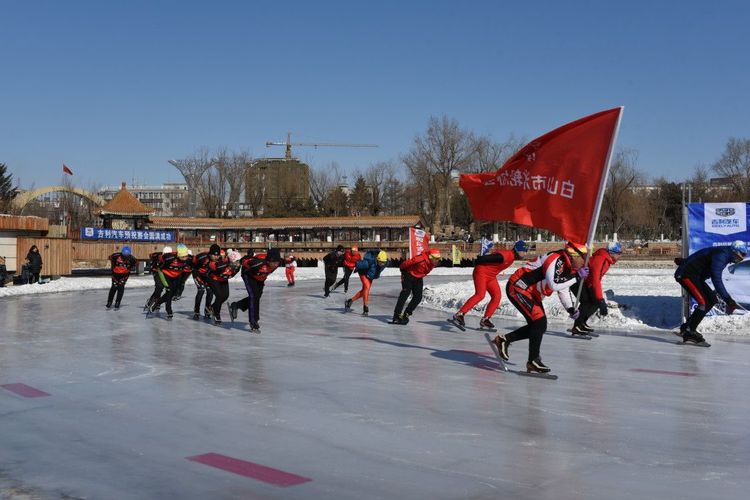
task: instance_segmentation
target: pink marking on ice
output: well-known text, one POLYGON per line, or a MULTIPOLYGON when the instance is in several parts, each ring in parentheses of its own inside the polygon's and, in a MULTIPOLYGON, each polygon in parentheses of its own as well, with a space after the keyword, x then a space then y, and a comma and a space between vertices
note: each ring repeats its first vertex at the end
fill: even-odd
POLYGON ((296 485, 311 481, 311 479, 258 464, 215 453, 208 453, 185 458, 188 460, 196 462, 257 480, 274 485, 283 487, 296 485))
POLYGON ((661 370, 635 368, 629 370, 635 372, 658 374, 669 375, 689 377, 698 375, 696 373, 688 372, 682 372, 661 370))
POLYGON ((47 393, 22 383, 15 383, 9 384, 0 385, 0 387, 24 397, 30 398, 50 396, 51 395, 47 393))

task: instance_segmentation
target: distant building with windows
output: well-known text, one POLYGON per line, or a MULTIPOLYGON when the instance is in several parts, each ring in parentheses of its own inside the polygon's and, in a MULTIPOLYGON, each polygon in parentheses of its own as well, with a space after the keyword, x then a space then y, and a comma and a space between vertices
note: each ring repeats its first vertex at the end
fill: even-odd
MULTIPOLYGON (((150 209, 154 210, 153 215, 162 217, 181 216, 187 215, 188 207, 188 188, 186 183, 166 183, 160 186, 129 186, 128 191, 141 203, 150 209)), ((107 201, 111 201, 122 188, 106 187, 99 190, 97 194, 107 201)))

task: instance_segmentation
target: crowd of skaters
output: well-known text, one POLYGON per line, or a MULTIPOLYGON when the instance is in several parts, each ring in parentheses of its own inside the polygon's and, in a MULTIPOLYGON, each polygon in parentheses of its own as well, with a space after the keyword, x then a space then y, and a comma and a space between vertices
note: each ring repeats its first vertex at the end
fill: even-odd
MULTIPOLYGON (((496 331, 491 319, 502 299, 498 276, 517 261, 523 262, 510 276, 506 285, 507 298, 526 320, 526 324, 505 335, 497 334, 492 341, 503 360, 509 360, 509 346, 520 340, 528 340, 527 372, 543 373, 551 371, 541 360, 541 343, 548 326, 543 299, 556 293, 573 321, 571 335, 588 335, 594 331, 587 322, 594 313, 606 317, 608 308, 602 289, 602 278, 622 254, 622 247, 617 241, 589 255, 589 248, 583 244, 568 242, 561 248, 524 262, 530 248, 526 242, 518 241, 510 249, 494 248, 484 255, 477 257, 472 277, 475 291, 451 318, 452 323, 465 331, 465 315, 489 294, 490 299, 479 322, 479 328, 496 331)), ((173 317, 172 303, 181 297, 186 280, 192 275, 197 288, 194 306, 194 319, 200 319, 204 296, 203 317, 220 326, 222 305, 229 299, 229 280, 240 272, 248 296, 228 304, 231 320, 236 320, 239 311, 247 311, 251 331, 260 332, 260 303, 266 279, 283 264, 289 286, 293 286, 297 262, 293 255, 282 256, 277 248, 242 256, 239 252, 214 244, 206 251, 195 255, 182 243, 174 250, 169 246, 149 256, 149 267, 154 279, 154 291, 143 308, 152 314, 164 306, 169 320, 173 317)), ((740 307, 727 292, 720 275, 728 264, 741 262, 747 255, 746 242, 736 241, 729 246, 702 249, 685 259, 676 259, 675 279, 697 303, 697 307, 679 330, 684 342, 706 343, 697 328, 707 313, 722 298, 727 314, 740 307), (713 280, 715 291, 706 284, 708 277, 713 280)), ((388 263, 387 252, 377 249, 361 254, 357 246, 346 248, 340 245, 323 257, 325 275, 323 293, 325 299, 342 284, 347 297, 351 274, 358 273, 362 288, 344 302, 345 311, 351 310, 355 302, 362 300, 362 316, 368 316, 370 292, 374 281, 378 279, 388 263), (338 281, 338 268, 343 268, 345 275, 338 281)), ((441 251, 430 247, 422 253, 400 263, 402 288, 393 311, 392 324, 406 325, 422 299, 425 277, 442 261, 441 251)), ((105 307, 119 309, 129 274, 135 269, 136 261, 127 245, 111 256, 112 282, 105 307)))

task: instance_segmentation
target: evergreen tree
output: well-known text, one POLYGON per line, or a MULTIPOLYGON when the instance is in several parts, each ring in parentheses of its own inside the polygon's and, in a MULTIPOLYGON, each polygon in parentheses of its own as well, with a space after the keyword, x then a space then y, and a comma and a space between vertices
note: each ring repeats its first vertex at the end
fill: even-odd
POLYGON ((357 215, 369 214, 372 203, 372 194, 363 176, 359 175, 356 180, 354 188, 351 193, 349 199, 351 208, 354 214, 357 215))
POLYGON ((11 174, 7 172, 7 168, 4 163, 0 163, 0 213, 9 213, 12 206, 13 199, 18 195, 18 187, 13 187, 11 174))

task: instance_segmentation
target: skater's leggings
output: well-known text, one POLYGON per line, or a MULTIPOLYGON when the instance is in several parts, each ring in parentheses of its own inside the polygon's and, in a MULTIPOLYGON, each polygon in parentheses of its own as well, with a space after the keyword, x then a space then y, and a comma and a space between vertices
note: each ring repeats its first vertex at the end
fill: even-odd
POLYGON ((405 303, 411 294, 412 298, 407 307, 405 312, 411 315, 421 301, 423 293, 423 278, 416 278, 407 272, 402 274, 402 289, 398 298, 394 312, 394 318, 400 315, 405 303))
POLYGON ((325 268, 325 277, 324 292, 327 296, 330 292, 330 289, 336 281, 337 274, 338 268, 334 267, 331 268, 327 266, 325 268))
POLYGON ((113 274, 111 278, 112 278, 112 284, 108 295, 107 304, 112 304, 113 299, 116 292, 117 295, 115 303, 119 305, 122 299, 124 292, 124 288, 129 276, 129 273, 121 274, 122 275, 113 274))
POLYGON ((540 356, 540 350, 543 335, 547 328, 547 321, 542 302, 541 295, 534 289, 523 290, 509 282, 506 288, 506 292, 510 301, 521 313, 527 321, 527 325, 517 329, 505 336, 506 340, 510 343, 514 342, 518 340, 529 339, 529 350, 528 361, 532 361, 540 356))
POLYGON ((692 331, 695 331, 706 315, 717 303, 717 299, 716 292, 709 287, 704 281, 694 277, 688 276, 683 276, 679 281, 680 284, 697 303, 698 305, 687 320, 687 324, 692 331))
POLYGON ((202 277, 198 274, 194 272, 193 277, 197 288, 197 292, 194 307, 194 314, 200 314, 200 307, 204 292, 206 296, 205 308, 210 308, 213 297, 213 290, 209 285, 206 277, 202 277))
POLYGON ((166 292, 157 302, 158 305, 165 304, 165 309, 168 315, 173 314, 172 305, 172 300, 179 286, 180 281, 181 277, 174 278, 164 275, 167 282, 167 288, 166 292))
POLYGON ((289 284, 294 284, 295 282, 294 276, 295 268, 293 267, 287 267, 285 270, 286 277, 288 281, 289 284))
POLYGON ((213 292, 214 298, 212 308, 215 320, 221 318, 221 308, 224 303, 229 297, 229 285, 227 281, 218 281, 212 279, 210 282, 210 286, 213 292))
POLYGON ((593 289, 580 281, 577 285, 573 285, 570 290, 575 295, 577 295, 579 286, 583 287, 580 297, 580 301, 579 308, 580 314, 577 320, 574 321, 574 325, 579 326, 585 324, 590 317, 595 313, 598 308, 598 302, 595 297, 593 289))
POLYGON ((158 271, 153 272, 153 277, 155 285, 154 291, 148 301, 146 305, 156 302, 161 296, 164 287, 159 275, 158 271))
POLYGON ((344 267, 344 275, 341 280, 340 280, 335 284, 335 288, 337 288, 343 284, 344 286, 345 292, 348 291, 350 277, 354 270, 347 267, 344 267))
POLYGON ((495 276, 483 276, 476 266, 473 275, 473 279, 475 288, 475 292, 464 304, 458 311, 463 314, 467 313, 484 298, 488 291, 490 295, 490 300, 485 310, 484 317, 491 318, 500 303, 502 296, 499 284, 495 276))
POLYGON ((363 298, 364 305, 367 306, 369 303, 369 296, 372 282, 365 274, 360 274, 360 279, 362 283, 362 289, 355 294, 352 298, 352 303, 360 298, 363 298))
POLYGON ((256 324, 259 320, 259 311, 260 299, 262 295, 264 287, 264 282, 260 282, 244 274, 242 276, 248 296, 236 303, 238 308, 243 311, 249 311, 249 321, 256 324))

